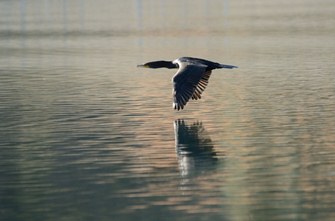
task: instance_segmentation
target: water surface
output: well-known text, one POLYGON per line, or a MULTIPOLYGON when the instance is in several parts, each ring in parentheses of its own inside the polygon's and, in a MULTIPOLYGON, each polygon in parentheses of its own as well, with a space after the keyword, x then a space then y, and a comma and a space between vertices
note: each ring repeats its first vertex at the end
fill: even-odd
POLYGON ((264 1, 142 1, 22 1, 1 1, 0 9, 0 214, 3 220, 254 220, 333 220, 335 216, 335 63, 335 4, 331 1, 264 1), (137 64, 158 59, 174 59, 181 56, 194 56, 239 66, 238 70, 214 70, 202 100, 188 102, 185 110, 177 112, 172 109, 171 81, 173 70, 152 70, 135 68, 137 64))

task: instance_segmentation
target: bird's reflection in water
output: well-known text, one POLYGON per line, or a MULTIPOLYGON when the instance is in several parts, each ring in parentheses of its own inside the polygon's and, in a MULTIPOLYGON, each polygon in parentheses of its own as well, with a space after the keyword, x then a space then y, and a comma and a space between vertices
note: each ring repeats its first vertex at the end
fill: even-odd
POLYGON ((178 119, 174 123, 175 137, 176 149, 178 157, 179 167, 180 172, 183 177, 186 177, 206 172, 216 166, 217 161, 216 153, 214 150, 214 146, 210 137, 203 126, 201 122, 195 122, 189 125, 183 120, 178 119))

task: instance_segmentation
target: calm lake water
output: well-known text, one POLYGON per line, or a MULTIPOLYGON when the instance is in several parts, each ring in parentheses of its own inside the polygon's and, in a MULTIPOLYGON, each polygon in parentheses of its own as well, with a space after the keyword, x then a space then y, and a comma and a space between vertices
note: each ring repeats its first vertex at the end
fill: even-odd
POLYGON ((335 4, 333 0, 260 0, 166 1, 142 0, 112 1, 102 0, 94 1, 19 0, 0 2, 0 215, 3 221, 94 220, 237 220, 335 220, 335 4), (136 68, 137 64, 159 59, 172 60, 182 56, 194 56, 239 66, 238 70, 214 70, 202 100, 189 102, 183 111, 172 110, 171 78, 176 70, 160 69, 153 70, 136 68))

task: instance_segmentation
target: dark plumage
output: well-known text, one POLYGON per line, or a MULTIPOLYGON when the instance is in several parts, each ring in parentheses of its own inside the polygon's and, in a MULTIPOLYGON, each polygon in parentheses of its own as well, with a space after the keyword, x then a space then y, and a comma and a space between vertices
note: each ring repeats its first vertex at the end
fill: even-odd
POLYGON ((187 102, 191 99, 200 99, 202 93, 205 89, 208 83, 209 78, 211 74, 211 71, 215 69, 228 68, 228 69, 237 68, 236 66, 230 65, 221 64, 216 62, 209 61, 204 59, 188 57, 182 57, 172 61, 155 61, 146 63, 142 65, 138 65, 138 67, 157 68, 179 68, 177 72, 172 79, 173 83, 173 99, 174 97, 173 107, 178 110, 183 109, 187 102))

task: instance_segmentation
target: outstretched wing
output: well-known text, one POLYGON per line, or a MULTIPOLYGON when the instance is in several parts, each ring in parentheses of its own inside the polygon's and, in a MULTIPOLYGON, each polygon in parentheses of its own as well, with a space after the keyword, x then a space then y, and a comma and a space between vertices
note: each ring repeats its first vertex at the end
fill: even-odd
POLYGON ((194 100, 201 99, 201 95, 202 93, 205 89, 208 84, 208 81, 211 74, 211 71, 208 71, 204 72, 200 80, 196 86, 195 90, 192 96, 193 101, 194 100))
POLYGON ((183 64, 183 65, 173 78, 174 87, 173 90, 173 96, 174 98, 173 107, 178 110, 183 109, 186 104, 190 98, 195 99, 201 99, 201 94, 205 89, 206 85, 207 87, 209 76, 210 78, 211 71, 206 71, 206 65, 183 64))

